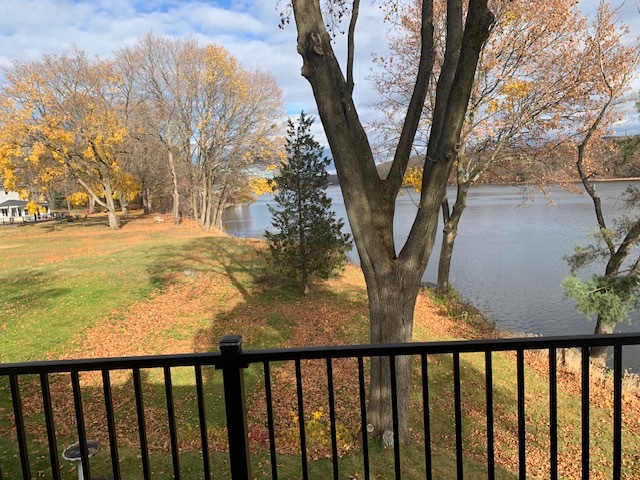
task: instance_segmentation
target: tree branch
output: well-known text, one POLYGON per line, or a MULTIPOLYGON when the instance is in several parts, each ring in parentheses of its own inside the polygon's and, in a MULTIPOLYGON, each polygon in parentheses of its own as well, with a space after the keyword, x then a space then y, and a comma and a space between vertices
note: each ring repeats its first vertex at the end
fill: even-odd
POLYGON ((425 252, 419 239, 429 233, 430 215, 437 214, 444 195, 451 167, 455 159, 456 152, 466 114, 479 57, 494 21, 494 17, 485 0, 470 0, 455 76, 448 94, 445 98, 435 100, 444 102, 446 107, 437 144, 429 143, 423 176, 419 210, 405 246, 399 256, 426 262, 423 257, 425 252))
POLYGON ((464 31, 463 29, 462 4, 461 0, 452 0, 447 3, 447 31, 445 57, 436 90, 436 101, 433 114, 431 130, 429 140, 429 146, 431 150, 439 143, 440 136, 444 125, 444 118, 451 88, 455 79, 462 46, 462 42, 464 31))
MULTIPOLYGON (((402 180, 407 167, 412 147, 424 106, 434 62, 434 47, 433 0, 423 0, 421 15, 422 20, 421 29, 421 50, 417 75, 412 95, 409 104, 392 165, 386 180, 391 192, 397 192, 402 184, 402 180)), ((461 0, 451 0, 456 3, 461 0)))
POLYGON ((347 77, 346 91, 349 97, 352 97, 354 86, 353 72, 354 54, 354 46, 355 28, 359 11, 359 6, 360 0, 354 0, 353 2, 352 13, 348 31, 348 40, 347 77))

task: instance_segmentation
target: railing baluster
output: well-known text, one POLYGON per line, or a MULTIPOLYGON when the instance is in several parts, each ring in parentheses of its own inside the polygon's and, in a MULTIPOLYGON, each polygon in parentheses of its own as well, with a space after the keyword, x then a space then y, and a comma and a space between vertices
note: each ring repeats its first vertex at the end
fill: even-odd
POLYGON ((333 371, 331 358, 327 358, 326 361, 327 374, 329 407, 330 423, 330 430, 332 446, 332 459, 334 480, 339 480, 338 452, 337 447, 336 421, 335 414, 335 401, 334 394, 333 371))
POLYGON ((590 412, 589 405, 590 407, 589 370, 589 347, 582 347, 581 352, 581 375, 582 397, 581 401, 582 419, 582 480, 589 480, 589 469, 590 457, 589 452, 590 446, 589 442, 590 412))
POLYGON ((174 477, 175 480, 180 480, 179 454, 177 432, 175 417, 175 411, 173 397, 173 393, 171 375, 171 370, 169 366, 164 366, 164 374, 165 392, 167 404, 167 411, 171 448, 174 477))
POLYGON ((556 480, 558 477, 558 428, 557 409, 558 405, 557 388, 557 349, 552 347, 549 351, 549 409, 550 463, 550 476, 551 480, 556 480))
POLYGON ((81 457, 81 462, 84 478, 90 480, 91 478, 87 447, 87 439, 84 421, 79 373, 78 371, 72 371, 71 375, 74 403, 76 420, 79 446, 81 457))
POLYGON ((119 459, 117 443, 117 434, 115 422, 115 415, 113 407, 113 400, 111 388, 110 375, 109 370, 104 369, 102 373, 103 388, 105 403, 105 409, 109 438, 110 450, 112 469, 114 480, 120 480, 121 478, 119 463, 119 459))
POLYGON ((397 393, 397 382, 396 359, 395 355, 389 356, 391 391, 392 411, 393 433, 394 463, 395 469, 395 476, 396 480, 400 480, 401 476, 400 448, 399 425, 399 413, 397 393))
POLYGON ((368 447, 368 434, 366 414, 366 399, 364 373, 364 365, 363 356, 358 356, 358 372, 359 394, 360 405, 361 427, 361 432, 363 456, 364 480, 370 480, 369 452, 368 447))
POLYGON ((60 467, 58 458, 57 443, 52 404, 48 374, 44 373, 40 373, 40 378, 43 406, 47 431, 47 435, 52 476, 53 480, 60 480, 60 467))
POLYGON ((308 480, 308 470, 306 444, 306 437, 304 417, 303 392, 302 383, 301 366, 300 359, 296 359, 295 362, 296 387, 297 391, 298 411, 298 418, 300 438, 301 458, 302 474, 304 480, 308 480))
POLYGON ((133 374, 134 390, 138 423, 143 474, 145 480, 150 480, 151 476, 149 456, 146 433, 146 426, 143 401, 142 385, 141 380, 140 369, 136 367, 137 368, 133 368, 133 374))
POLYGON ((519 478, 523 480, 526 479, 526 445, 525 426, 526 422, 525 409, 525 387, 524 364, 524 351, 521 349, 517 349, 517 393, 518 411, 517 415, 518 427, 518 442, 519 464, 519 478))
POLYGON ((423 413, 424 439, 425 461, 426 480, 432 480, 432 464, 430 416, 429 393, 428 361, 426 354, 421 354, 421 365, 422 387, 423 413))
POLYGON ((622 346, 616 345, 614 348, 614 363, 613 416, 613 479, 616 480, 621 478, 622 455, 622 367, 622 346))
POLYGON ((456 450, 456 462, 457 478, 460 480, 464 479, 463 466, 462 423, 461 392, 460 369, 460 356, 459 352, 453 352, 453 370, 454 392, 454 416, 455 428, 456 450))
POLYGON ((24 426, 24 422, 18 377, 15 375, 10 375, 10 384, 13 407, 15 424, 17 432, 17 436, 22 470, 22 475, 24 480, 31 480, 30 466, 28 452, 26 435, 24 426))
POLYGON ((273 402, 271 388, 271 384, 270 365, 268 361, 264 361, 263 364, 264 368, 265 388, 268 430, 270 447, 270 456, 272 476, 272 480, 277 480, 278 476, 277 469, 277 458, 276 454, 275 431, 273 412, 273 402))
POLYGON ((485 351, 485 379, 486 401, 486 420, 487 442, 487 475, 489 480, 493 480, 495 477, 495 464, 494 441, 494 427, 493 382, 492 359, 492 355, 491 351, 485 351))
POLYGON ((203 461, 203 471, 205 480, 211 480, 211 473, 208 444, 208 435, 206 417, 205 405, 204 386, 203 382, 202 369, 201 365, 195 365, 194 370, 195 370, 196 388, 198 408, 199 423, 203 461))
POLYGON ((224 336, 218 345, 222 355, 222 363, 216 368, 222 368, 225 403, 225 412, 227 423, 227 435, 229 443, 229 456, 232 480, 246 480, 252 478, 248 434, 246 404, 244 384, 244 370, 248 365, 242 357, 242 337, 238 335, 224 336))

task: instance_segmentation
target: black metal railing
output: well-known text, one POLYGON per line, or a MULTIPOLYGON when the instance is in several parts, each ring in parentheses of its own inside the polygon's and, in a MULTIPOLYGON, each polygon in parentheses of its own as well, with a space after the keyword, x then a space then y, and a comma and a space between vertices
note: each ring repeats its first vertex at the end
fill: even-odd
POLYGON ((612 385, 610 458, 611 478, 618 479, 623 475, 623 377, 622 362, 623 346, 640 345, 640 333, 627 334, 458 341, 385 345, 364 345, 242 351, 242 337, 229 335, 220 342, 220 352, 196 354, 22 363, 0 365, 0 415, 4 401, 6 411, 0 421, 0 444, 6 455, 0 454, 0 479, 17 478, 32 479, 36 467, 40 475, 57 480, 63 478, 59 447, 62 437, 79 441, 81 462, 85 478, 92 478, 87 448, 88 430, 85 414, 89 402, 100 403, 106 425, 104 442, 108 441, 109 474, 115 479, 129 478, 121 472, 122 452, 118 430, 119 412, 114 403, 112 375, 116 372, 130 373, 130 378, 137 431, 135 459, 139 460, 139 474, 146 480, 152 478, 153 464, 148 441, 148 415, 149 383, 143 378, 156 371, 166 422, 172 472, 165 478, 240 479, 254 478, 251 471, 255 440, 250 436, 245 388, 245 372, 252 368, 252 394, 261 389, 267 433, 264 457, 270 466, 264 475, 273 478, 291 478, 280 472, 282 442, 294 442, 299 453, 292 456, 299 467, 299 477, 310 479, 308 441, 310 412, 306 411, 303 366, 308 361, 322 361, 324 368, 314 367, 313 375, 326 381, 329 442, 323 455, 333 478, 347 478, 341 470, 341 457, 357 453, 340 451, 337 419, 341 393, 336 390, 336 366, 343 358, 354 362, 354 368, 341 372, 357 397, 351 400, 357 411, 348 412, 360 430, 357 452, 362 478, 371 478, 372 447, 380 455, 380 445, 372 445, 367 435, 367 373, 372 357, 387 358, 391 377, 393 430, 392 476, 404 478, 396 379, 398 357, 409 356, 416 359, 414 366, 419 416, 411 419, 414 432, 416 423, 421 423, 419 439, 423 444, 423 478, 433 479, 433 426, 432 359, 442 355, 451 358, 455 471, 450 477, 465 478, 466 445, 464 396, 470 394, 464 387, 462 358, 468 354, 480 355, 484 374, 479 384, 484 390, 483 435, 485 474, 490 480, 497 475, 496 444, 496 376, 494 370, 495 352, 515 352, 516 439, 518 478, 526 478, 527 472, 527 406, 525 382, 528 368, 524 353, 533 351, 544 352, 548 367, 543 376, 547 383, 548 423, 547 453, 549 478, 559 478, 558 377, 567 373, 558 367, 558 353, 564 349, 578 349, 580 359, 578 368, 580 392, 580 473, 585 480, 590 475, 591 407, 590 397, 592 366, 587 352, 593 346, 613 346, 613 366, 611 372, 604 375, 612 385), (187 474, 181 467, 180 427, 177 420, 182 413, 173 375, 181 367, 187 367, 194 379, 186 392, 194 398, 200 457, 200 470, 194 473, 192 462, 187 474), (296 437, 279 438, 275 427, 281 420, 275 412, 274 371, 292 363, 295 381, 296 437), (227 435, 225 472, 211 459, 208 414, 214 409, 223 410, 227 435), (69 380, 73 414, 71 419, 64 417, 54 408, 61 394, 52 395, 51 383, 62 384, 60 374, 69 380), (90 388, 82 381, 89 372, 96 372, 101 388, 90 388), (43 423, 47 441, 35 438, 30 426, 43 423), (220 391, 214 394, 206 390, 208 383, 220 383, 220 391), (72 433, 59 433, 67 423, 75 424, 72 433))

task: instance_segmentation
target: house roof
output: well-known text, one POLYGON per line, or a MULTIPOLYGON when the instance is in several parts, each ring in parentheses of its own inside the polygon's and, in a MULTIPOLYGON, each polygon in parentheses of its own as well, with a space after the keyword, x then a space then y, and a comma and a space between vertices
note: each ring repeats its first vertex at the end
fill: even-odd
MULTIPOLYGON (((7 201, 0 203, 0 208, 18 207, 22 207, 26 206, 28 202, 23 200, 7 200, 7 201)), ((43 206, 47 206, 50 204, 47 202, 37 202, 38 205, 43 206)))

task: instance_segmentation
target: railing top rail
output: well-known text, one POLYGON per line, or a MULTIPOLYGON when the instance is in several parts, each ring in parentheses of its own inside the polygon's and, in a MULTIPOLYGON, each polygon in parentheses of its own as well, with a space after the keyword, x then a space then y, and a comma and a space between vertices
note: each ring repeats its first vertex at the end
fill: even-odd
POLYGON ((166 355, 142 356, 60 360, 0 364, 0 375, 15 375, 45 373, 54 373, 82 371, 117 370, 139 368, 178 367, 182 366, 207 365, 218 366, 221 361, 221 354, 217 352, 207 352, 203 353, 180 354, 166 355))
MULTIPOLYGON (((267 361, 284 361, 300 359, 316 359, 428 354, 468 353, 495 351, 535 350, 539 349, 626 345, 640 345, 640 332, 629 333, 594 335, 534 337, 426 342, 418 342, 402 344, 370 344, 339 346, 327 346, 279 349, 249 350, 240 353, 243 363, 255 363, 267 361)), ((191 366, 197 365, 221 367, 224 357, 218 352, 188 354, 82 359, 0 364, 0 375, 14 375, 84 371, 115 370, 138 368, 147 368, 191 366)))
POLYGON ((464 353, 471 353, 491 351, 537 350, 542 349, 626 345, 640 345, 640 332, 629 333, 593 335, 562 336, 549 336, 491 339, 442 341, 436 342, 416 342, 400 344, 370 344, 339 346, 255 350, 243 352, 243 360, 248 363, 252 363, 268 361, 283 361, 299 359, 316 359, 402 355, 464 353))

